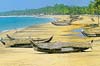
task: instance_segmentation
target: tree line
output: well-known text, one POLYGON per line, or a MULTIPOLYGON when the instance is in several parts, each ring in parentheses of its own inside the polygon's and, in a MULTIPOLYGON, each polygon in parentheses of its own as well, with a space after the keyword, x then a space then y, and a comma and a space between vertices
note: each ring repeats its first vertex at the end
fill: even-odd
POLYGON ((99 14, 100 12, 99 7, 100 9, 100 0, 94 0, 93 2, 92 0, 88 6, 79 7, 81 6, 69 6, 62 4, 56 4, 53 6, 49 6, 37 9, 31 9, 19 10, 15 10, 6 12, 2 12, 1 11, 0 16, 4 16, 15 15, 64 15, 69 14, 67 15, 76 14, 99 14))

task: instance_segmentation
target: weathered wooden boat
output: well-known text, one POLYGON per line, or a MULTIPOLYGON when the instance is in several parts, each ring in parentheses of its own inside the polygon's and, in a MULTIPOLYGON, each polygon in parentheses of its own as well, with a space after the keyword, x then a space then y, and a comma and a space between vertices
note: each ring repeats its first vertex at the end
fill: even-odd
POLYGON ((50 22, 54 25, 59 26, 65 26, 73 24, 71 23, 78 20, 82 20, 83 19, 78 17, 80 16, 74 16, 69 20, 60 21, 50 22))
POLYGON ((80 51, 84 51, 90 48, 92 48, 93 39, 90 44, 90 42, 82 42, 84 43, 78 42, 73 43, 75 42, 56 42, 42 43, 36 43, 32 41, 31 42, 34 49, 35 50, 40 52, 53 53, 58 53, 71 52, 69 51, 75 52, 73 51, 77 52, 80 51))
POLYGON ((77 20, 75 19, 71 19, 69 20, 60 21, 50 22, 54 25, 59 26, 64 26, 71 25, 72 22, 77 20))
POLYGON ((32 41, 36 42, 47 43, 50 42, 53 39, 53 36, 51 36, 50 38, 46 38, 46 39, 39 38, 39 39, 33 39, 33 38, 29 38, 28 36, 27 38, 22 38, 20 37, 20 38, 18 37, 15 38, 15 37, 11 37, 10 35, 7 35, 7 38, 4 38, 4 39, 0 40, 1 43, 4 45, 8 45, 8 48, 10 45, 11 47, 23 47, 23 48, 26 48, 27 47, 27 48, 30 47, 29 45, 31 44, 30 41, 32 39, 32 41), (8 36, 10 36, 8 37, 8 36), (9 38, 10 37, 10 38, 9 38), (13 38, 13 39, 12 39, 13 38))
POLYGON ((87 37, 100 37, 100 26, 99 28, 98 24, 91 24, 86 26, 81 30, 81 32, 82 34, 87 37))
MULTIPOLYGON (((53 38, 53 36, 49 37, 51 38, 41 39, 42 38, 33 39, 32 37, 32 41, 37 41, 40 42, 38 41, 45 42, 50 42, 53 38)), ((9 40, 15 40, 20 39, 20 40, 24 38, 17 38, 11 37, 11 36, 7 34, 8 35, 6 35, 9 40)), ((31 39, 31 37, 26 38, 29 39, 31 39)), ((26 39, 25 37, 24 39, 26 39)))
POLYGON ((30 44, 30 39, 27 38, 21 39, 10 40, 6 38, 4 38, 4 39, 0 41, 2 44, 8 47, 12 45, 16 45, 16 44, 20 45, 21 44, 30 44))
POLYGON ((82 34, 87 37, 100 37, 100 33, 86 33, 85 31, 81 31, 82 34))
POLYGON ((71 23, 69 22, 50 22, 54 25, 59 26, 64 26, 71 25, 71 23))
POLYGON ((79 17, 79 15, 70 15, 70 18, 78 19, 79 17))

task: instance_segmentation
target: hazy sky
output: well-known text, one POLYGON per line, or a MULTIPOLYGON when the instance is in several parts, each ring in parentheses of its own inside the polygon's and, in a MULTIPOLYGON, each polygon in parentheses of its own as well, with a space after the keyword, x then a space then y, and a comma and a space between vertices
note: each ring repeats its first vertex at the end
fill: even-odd
POLYGON ((70 5, 73 6, 71 5, 75 6, 73 5, 80 6, 87 6, 90 2, 92 0, 0 0, 0 12, 4 11, 17 10, 29 9, 34 8, 39 8, 44 7, 48 5, 48 6, 52 5, 51 6, 57 3, 60 4, 70 5))

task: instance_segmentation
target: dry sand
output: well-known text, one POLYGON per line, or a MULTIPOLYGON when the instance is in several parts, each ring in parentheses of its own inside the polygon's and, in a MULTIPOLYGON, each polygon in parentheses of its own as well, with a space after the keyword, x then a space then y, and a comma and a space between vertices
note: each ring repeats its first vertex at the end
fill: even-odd
POLYGON ((99 44, 96 44, 94 45, 92 50, 88 50, 87 52, 80 52, 72 53, 56 54, 50 54, 42 53, 35 51, 31 48, 4 48, 0 49, 0 66, 98 66, 100 65, 99 60, 100 62, 100 51, 99 53, 100 49, 99 50, 100 46, 99 44))
MULTIPOLYGON (((100 62, 100 51, 99 53, 100 49, 99 50, 100 46, 100 43, 99 45, 100 41, 99 40, 100 38, 89 38, 77 36, 76 35, 80 34, 80 32, 71 32, 72 30, 77 29, 84 27, 84 25, 93 23, 97 23, 97 19, 98 18, 94 17, 95 18, 95 22, 91 21, 91 16, 80 16, 84 19, 73 22, 73 25, 65 26, 55 26, 50 23, 45 24, 41 25, 33 26, 26 28, 22 30, 17 30, 17 33, 16 30, 12 30, 7 32, 1 33, 0 36, 1 37, 5 38, 6 36, 4 35, 9 34, 14 37, 28 37, 30 36, 34 38, 47 38, 51 36, 52 35, 54 35, 53 42, 57 41, 61 41, 65 42, 65 41, 69 42, 67 41, 78 42, 82 42, 89 41, 93 39, 95 40, 93 44, 93 48, 92 50, 90 49, 86 51, 88 52, 80 52, 72 53, 56 54, 48 54, 35 51, 31 48, 4 48, 4 47, 1 43, 0 45, 1 49, 0 47, 0 66, 98 66, 100 65, 99 60, 100 62), (72 36, 73 34, 76 36, 72 36), (70 35, 70 36, 66 36, 66 35, 70 35)), ((60 20, 70 19, 69 18, 69 16, 62 15, 58 16, 60 15, 56 16, 45 16, 47 17, 51 17, 56 18, 60 20)))

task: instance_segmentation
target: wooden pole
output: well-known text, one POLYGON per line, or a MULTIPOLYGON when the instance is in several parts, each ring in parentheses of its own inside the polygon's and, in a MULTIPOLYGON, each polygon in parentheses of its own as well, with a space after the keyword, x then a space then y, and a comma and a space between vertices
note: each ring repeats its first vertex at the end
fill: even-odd
POLYGON ((99 25, 99 12, 98 14, 98 27, 99 25))
MULTIPOLYGON (((99 6, 97 2, 97 9, 98 21, 98 27, 99 25, 99 6)), ((98 0, 97 1, 98 3, 98 0)))

